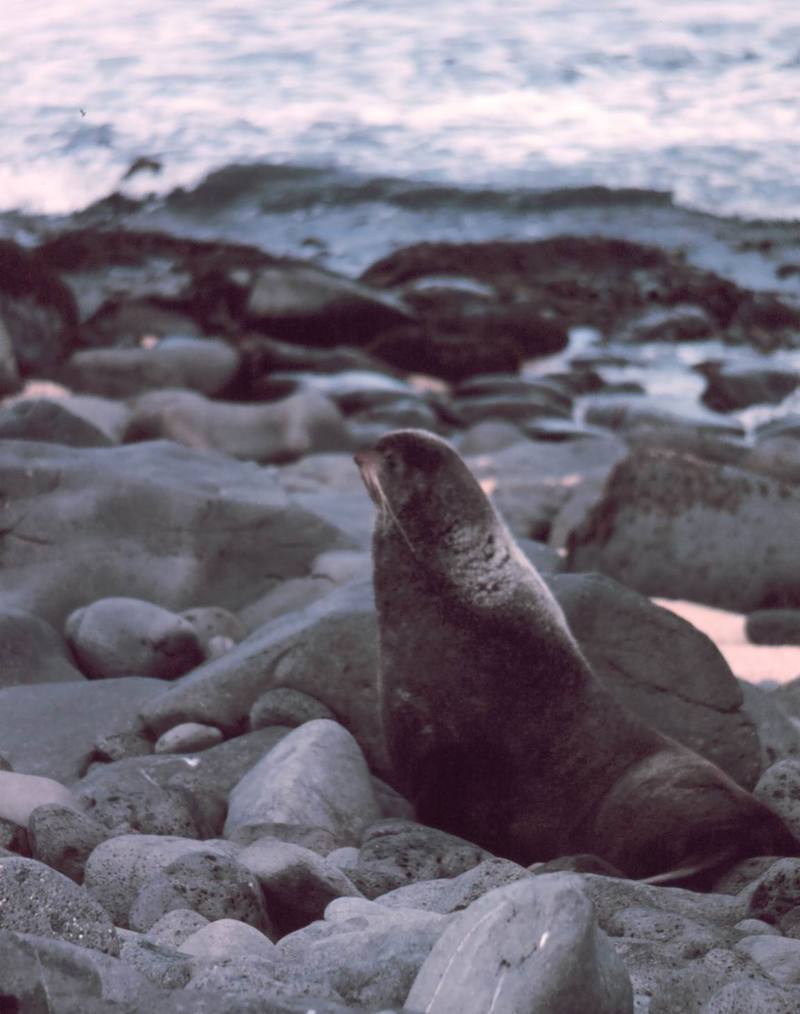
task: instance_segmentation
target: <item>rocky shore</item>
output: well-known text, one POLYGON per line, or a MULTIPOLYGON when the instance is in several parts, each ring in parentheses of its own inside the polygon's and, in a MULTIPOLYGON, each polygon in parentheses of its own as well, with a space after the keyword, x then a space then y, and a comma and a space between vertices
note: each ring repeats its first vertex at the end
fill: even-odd
MULTIPOLYGON (((347 1011, 698 1014, 789 1014, 800 1007, 800 857, 759 857, 730 868, 706 893, 627 880, 595 856, 571 856, 526 868, 417 821, 411 804, 395 791, 379 723, 376 678, 378 647, 369 551, 373 511, 351 456, 392 428, 419 427, 444 435, 459 449, 550 586, 592 666, 618 698, 652 725, 707 757, 780 814, 800 843, 800 677, 781 686, 738 680, 712 639, 652 598, 683 599, 744 614, 753 644, 800 646, 800 322, 800 276, 785 270, 773 291, 670 249, 619 237, 557 235, 531 242, 423 243, 396 250, 352 278, 249 246, 146 231, 87 227, 51 235, 33 248, 0 242, 0 1012, 330 1013, 347 1011), (621 374, 649 375, 651 349, 696 350, 715 342, 724 354, 685 360, 701 397, 682 407, 621 374)), ((800 248, 782 247, 783 263, 800 261, 800 248)))

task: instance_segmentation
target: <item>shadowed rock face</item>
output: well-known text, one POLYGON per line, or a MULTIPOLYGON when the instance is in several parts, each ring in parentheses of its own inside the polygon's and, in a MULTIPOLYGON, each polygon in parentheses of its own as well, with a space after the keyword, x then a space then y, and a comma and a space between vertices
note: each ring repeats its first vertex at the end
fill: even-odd
POLYGON ((800 498, 796 487, 760 475, 671 452, 636 450, 612 472, 602 497, 584 522, 571 532, 568 542, 570 570, 599 570, 648 595, 688 599, 738 611, 800 604, 800 542, 797 538, 800 498))

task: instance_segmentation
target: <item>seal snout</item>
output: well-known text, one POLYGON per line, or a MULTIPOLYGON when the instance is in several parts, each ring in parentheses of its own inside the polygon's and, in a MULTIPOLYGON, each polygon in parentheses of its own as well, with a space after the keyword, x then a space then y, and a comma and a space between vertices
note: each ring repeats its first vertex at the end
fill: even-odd
POLYGON ((379 467, 381 459, 380 453, 373 449, 365 449, 357 452, 353 459, 359 470, 362 479, 372 500, 378 505, 381 501, 380 490, 379 467))

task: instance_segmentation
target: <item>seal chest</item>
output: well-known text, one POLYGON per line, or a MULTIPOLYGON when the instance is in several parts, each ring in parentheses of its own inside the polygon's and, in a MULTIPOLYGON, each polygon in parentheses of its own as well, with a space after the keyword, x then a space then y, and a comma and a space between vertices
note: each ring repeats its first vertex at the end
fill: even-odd
POLYGON ((617 702, 593 674, 544 581, 522 553, 464 461, 445 441, 425 431, 401 430, 388 434, 355 459, 377 512, 373 542, 374 582, 380 634, 380 683, 384 730, 396 782, 415 804, 420 819, 526 865, 566 854, 595 853, 633 876, 649 876, 719 855, 795 851, 795 844, 778 818, 711 763, 653 730, 617 702))

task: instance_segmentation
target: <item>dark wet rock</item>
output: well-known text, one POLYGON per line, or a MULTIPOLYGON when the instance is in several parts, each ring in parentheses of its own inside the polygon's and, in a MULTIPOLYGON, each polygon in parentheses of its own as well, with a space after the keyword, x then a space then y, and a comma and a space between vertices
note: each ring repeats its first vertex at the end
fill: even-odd
POLYGON ((746 617, 746 633, 751 643, 765 645, 800 645, 800 609, 775 609, 754 611, 746 617))
POLYGON ((419 973, 407 998, 407 1006, 437 1014, 463 1009, 527 1010, 544 1014, 550 1011, 592 1011, 601 1014, 626 1014, 633 1011, 633 991, 628 973, 607 937, 597 926, 592 906, 579 880, 568 874, 554 874, 500 887, 475 902, 445 929, 419 973))
MULTIPOLYGON (((119 346, 126 348, 138 345, 143 338, 162 338, 173 335, 188 338, 200 338, 202 334, 201 326, 187 313, 156 298, 115 297, 108 300, 80 326, 82 342, 91 346, 119 346)), ((80 388, 101 393, 124 390, 124 384, 119 384, 119 373, 114 370, 115 357, 91 357, 80 362, 75 371, 68 370, 66 376, 69 382, 74 378, 80 388), (92 383, 89 378, 100 366, 103 370, 106 382, 92 383), (89 387, 82 387, 88 381, 89 387)))
POLYGON ((759 368, 737 365, 727 365, 718 361, 699 364, 696 369, 705 376, 707 386, 700 399, 710 408, 718 412, 731 412, 757 404, 777 404, 794 391, 800 383, 800 377, 796 372, 783 369, 763 367, 759 368))
POLYGON ((70 291, 36 254, 31 253, 9 240, 0 240, 0 313, 6 333, 11 342, 20 374, 24 376, 51 376, 71 349, 77 337, 78 314, 75 302, 70 291))
POLYGON ((61 379, 73 390, 114 398, 126 398, 154 388, 183 388, 210 396, 218 395, 229 385, 239 369, 240 354, 229 344, 220 340, 189 338, 166 338, 151 347, 95 349, 80 351, 73 354, 61 370, 61 379))
POLYGON ((490 856, 484 850, 465 840, 437 829, 405 820, 382 820, 368 828, 360 849, 357 867, 347 871, 354 884, 369 898, 374 898, 408 884, 445 877, 455 877, 474 867, 490 856))
POLYGON ((280 402, 265 404, 243 404, 209 399, 197 393, 179 389, 164 389, 143 394, 135 401, 125 437, 128 442, 166 438, 191 448, 221 452, 232 457, 261 462, 286 462, 309 453, 350 447, 351 442, 339 411, 329 399, 314 391, 301 391, 280 402))
POLYGON ((342 345, 362 346, 379 332, 397 323, 409 320, 412 315, 400 300, 365 285, 307 265, 283 264, 264 267, 257 271, 251 281, 244 301, 243 316, 247 323, 271 336, 312 346, 327 347, 342 345))
POLYGON ((144 879, 131 905, 128 919, 131 928, 141 932, 147 931, 170 910, 188 908, 198 912, 211 921, 226 917, 236 919, 254 927, 270 936, 274 933, 257 878, 235 859, 212 848, 206 848, 181 855, 144 879))
POLYGON ((533 307, 516 305, 509 308, 495 309, 488 313, 469 316, 432 316, 417 324, 407 324, 386 330, 367 347, 369 352, 395 367, 410 372, 426 373, 452 381, 459 381, 477 374, 498 373, 515 373, 526 359, 562 351, 567 345, 567 334, 562 325, 541 315, 533 307))
MULTIPOLYGON (((86 863, 84 886, 101 904, 118 926, 127 927, 129 912, 140 890, 147 881, 163 871, 175 861, 187 856, 212 856, 234 860, 238 848, 223 841, 199 841, 173 836, 138 834, 130 834, 111 838, 97 846, 86 863)), ((185 904, 171 906, 187 908, 192 906, 185 904)))
POLYGON ((118 954, 119 944, 111 919, 108 914, 88 891, 78 886, 64 875, 33 859, 0 857, 0 930, 8 930, 61 940, 114 955, 118 954))
POLYGON ((88 421, 71 411, 61 401, 47 398, 26 398, 13 402, 0 410, 0 439, 41 441, 62 444, 74 447, 109 447, 113 442, 105 433, 88 421))
POLYGON ((3 976, 0 997, 10 1014, 46 1014, 57 1011, 64 1014, 109 1014, 113 1011, 130 1012, 132 997, 141 1005, 140 1010, 154 1003, 149 981, 126 963, 100 951, 43 936, 0 930, 0 967, 3 976))
POLYGON ((187 313, 207 330, 213 331, 217 324, 229 326, 237 295, 241 304, 241 287, 234 288, 226 276, 243 270, 247 273, 276 259, 253 247, 216 241, 199 241, 152 231, 86 227, 61 233, 42 244, 36 251, 37 259, 59 274, 73 292, 80 308, 81 320, 87 321, 107 304, 112 310, 121 290, 125 292, 127 301, 138 300, 153 307, 187 313))
POLYGON ((614 695, 652 727, 677 740, 714 762, 745 787, 752 788, 761 773, 759 742, 754 724, 743 708, 742 690, 721 653, 707 636, 670 611, 654 605, 646 597, 606 577, 596 574, 557 574, 546 579, 566 615, 567 621, 592 667, 614 695))
POLYGON ((271 838, 262 838, 243 850, 237 860, 257 877, 274 927, 279 937, 296 930, 323 916, 328 903, 339 897, 361 897, 360 892, 343 872, 310 849, 271 838))
POLYGON ((391 373, 391 369, 384 363, 361 349, 347 346, 340 346, 328 349, 299 345, 261 336, 250 336, 237 346, 241 357, 241 366, 231 388, 240 398, 257 400, 262 381, 266 391, 274 375, 296 372, 323 374, 337 374, 351 372, 391 373))
POLYGON ((160 681, 141 678, 123 678, 115 681, 86 681, 10 687, 0 690, 0 742, 16 771, 51 777, 68 783, 79 777, 92 757, 95 743, 101 735, 136 725, 136 712, 147 699, 163 693, 165 685, 160 681))
POLYGON ((309 695, 289 687, 278 687, 266 691, 257 698, 249 712, 249 726, 254 730, 273 725, 281 725, 293 728, 306 722, 321 719, 335 719, 335 715, 328 707, 309 695))
POLYGON ((121 760, 111 764, 96 764, 74 788, 78 794, 107 801, 110 813, 116 812, 126 816, 126 800, 136 800, 145 813, 151 803, 166 821, 181 818, 196 827, 202 838, 221 835, 227 808, 227 798, 233 786, 288 733, 288 729, 278 726, 273 727, 233 738, 213 747, 191 754, 161 754, 121 760), (179 811, 172 812, 170 800, 179 800, 179 811))
POLYGON ((613 470, 600 501, 570 536, 568 566, 574 570, 597 569, 648 595, 688 599, 738 611, 800 605, 800 543, 795 537, 800 495, 791 487, 765 477, 670 452, 637 450, 613 470))
POLYGON ((301 575, 321 551, 347 542, 335 528, 289 501, 271 473, 221 456, 191 451, 166 442, 104 449, 77 449, 9 440, 0 444, 0 486, 7 495, 0 508, 0 525, 7 530, 3 563, 6 579, 0 598, 2 608, 26 609, 57 623, 74 609, 101 598, 119 595, 137 597, 179 611, 201 603, 235 609, 286 577, 301 575))
POLYGON ((375 685, 378 645, 377 627, 370 579, 363 579, 337 590, 300 613, 286 615, 259 629, 226 654, 206 663, 176 683, 166 694, 142 712, 149 729, 157 733, 186 720, 219 725, 224 731, 235 731, 243 725, 253 704, 264 691, 277 687, 289 687, 309 694, 329 707, 357 739, 378 771, 385 766, 383 742, 377 724, 377 693, 375 685))
POLYGON ((74 655, 84 674, 91 678, 105 678, 129 675, 138 675, 167 680, 175 679, 199 664, 204 656, 194 629, 189 622, 176 614, 152 603, 133 598, 117 597, 100 599, 70 614, 65 623, 65 632, 74 655))
POLYGON ((501 396, 524 399, 529 396, 550 405, 557 411, 562 410, 561 414, 570 412, 573 401, 571 394, 562 384, 547 377, 535 379, 505 374, 485 374, 472 377, 458 384, 453 391, 454 397, 463 399, 501 396))
POLYGON ((1 610, 0 615, 0 686, 78 681, 83 681, 83 674, 76 668, 68 654, 66 644, 58 632, 46 621, 30 613, 17 610, 1 610))
POLYGON ((379 811, 363 754, 351 734, 336 722, 320 719, 298 726, 240 780, 230 793, 225 833, 230 835, 239 827, 262 822, 294 823, 320 827, 330 831, 340 845, 356 844, 364 829, 378 817, 379 811))
POLYGON ((36 807, 29 816, 28 831, 33 858, 42 862, 78 883, 82 882, 86 860, 96 846, 109 837, 108 829, 88 815, 55 802, 36 807))
POLYGON ((563 856, 545 862, 532 864, 529 868, 530 872, 536 876, 558 872, 585 873, 595 874, 608 877, 619 877, 626 878, 624 874, 612 864, 592 853, 580 853, 571 855, 563 856))

